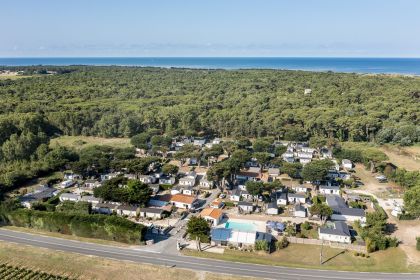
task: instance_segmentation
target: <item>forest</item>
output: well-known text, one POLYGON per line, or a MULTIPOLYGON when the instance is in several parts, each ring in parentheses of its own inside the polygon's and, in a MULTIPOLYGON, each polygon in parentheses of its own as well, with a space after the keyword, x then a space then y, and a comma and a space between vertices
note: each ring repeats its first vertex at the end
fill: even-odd
MULTIPOLYGON (((207 135, 236 138, 258 138, 268 136, 280 139, 299 141, 320 138, 335 139, 339 141, 364 141, 410 145, 418 143, 420 138, 420 128, 419 124, 420 78, 404 76, 346 74, 341 73, 269 70, 235 70, 173 69, 130 67, 98 67, 88 66, 50 67, 35 66, 31 67, 0 67, 6 69, 23 72, 24 78, 0 80, 0 186, 13 186, 26 179, 46 173, 78 160, 80 155, 68 149, 61 147, 50 148, 48 144, 51 138, 61 135, 79 135, 109 137, 134 137, 134 141, 142 142, 145 135, 156 135, 152 140, 160 145, 170 141, 168 137, 180 135, 207 135), (312 89, 311 94, 304 94, 305 89, 312 89)), ((123 160, 127 156, 122 149, 116 157, 123 160)), ((81 158, 79 165, 86 165, 90 162, 81 158)), ((103 153, 107 151, 90 151, 89 154, 103 153)), ((103 162, 112 160, 104 157, 103 162)))

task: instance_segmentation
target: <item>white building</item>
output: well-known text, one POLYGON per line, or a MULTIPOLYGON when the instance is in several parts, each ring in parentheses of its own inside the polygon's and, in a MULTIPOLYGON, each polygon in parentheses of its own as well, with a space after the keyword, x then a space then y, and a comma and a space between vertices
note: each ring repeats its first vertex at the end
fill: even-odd
POLYGON ((206 221, 210 222, 212 226, 216 226, 220 224, 223 218, 223 211, 217 208, 206 208, 202 210, 200 214, 200 217, 204 218, 206 221))
POLYGON ((298 193, 288 193, 287 199, 288 197, 288 203, 292 204, 299 203, 304 204, 306 201, 306 194, 298 193))
POLYGON ((138 207, 137 206, 129 205, 120 205, 116 207, 116 211, 117 215, 132 217, 134 217, 137 215, 137 211, 138 207))
POLYGON ((214 181, 209 181, 207 178, 207 176, 203 176, 199 183, 200 188, 209 189, 213 189, 214 185, 214 181))
POLYGON ((155 177, 152 175, 140 175, 139 177, 139 181, 140 181, 145 184, 152 184, 156 182, 157 181, 155 177))
POLYGON ((64 181, 60 183, 60 187, 64 189, 64 188, 68 188, 74 185, 75 183, 75 182, 71 180, 67 180, 65 181, 64 181))
POLYGON ((319 237, 319 239, 324 240, 343 243, 347 243, 350 244, 351 242, 351 237, 349 229, 346 223, 342 222, 335 222, 327 225, 318 229, 319 237))
POLYGON ((358 220, 362 222, 362 223, 366 222, 366 220, 365 213, 363 209, 355 208, 349 208, 347 204, 345 202, 343 198, 337 195, 326 195, 326 201, 327 205, 331 207, 333 211, 333 214, 331 215, 331 219, 337 221, 345 221, 354 222, 358 220))
POLYGON ((346 159, 344 159, 343 158, 342 163, 343 168, 347 169, 351 169, 353 168, 353 164, 350 160, 346 159))
POLYGON ((328 195, 326 194, 340 195, 340 187, 338 186, 333 186, 321 185, 323 186, 319 186, 319 191, 321 194, 328 195))
POLYGON ((61 202, 62 201, 71 201, 76 202, 80 200, 81 198, 81 196, 77 194, 69 193, 65 193, 61 194, 59 198, 61 202))
POLYGON ((280 212, 279 211, 276 201, 274 201, 272 202, 267 205, 266 214, 271 215, 276 215, 280 212))
POLYGON ((91 203, 92 205, 95 204, 102 203, 102 199, 100 198, 99 198, 92 196, 88 196, 86 195, 81 197, 81 201, 83 201, 91 203))
POLYGON ((197 176, 195 172, 189 172, 187 175, 179 180, 179 185, 184 186, 189 186, 193 187, 196 183, 197 176))
POLYGON ((294 217, 306 218, 307 216, 307 210, 304 206, 300 204, 296 204, 294 207, 294 217))
POLYGON ((175 207, 185 209, 194 209, 197 202, 197 198, 195 196, 191 196, 182 194, 176 194, 171 197, 170 201, 175 207))

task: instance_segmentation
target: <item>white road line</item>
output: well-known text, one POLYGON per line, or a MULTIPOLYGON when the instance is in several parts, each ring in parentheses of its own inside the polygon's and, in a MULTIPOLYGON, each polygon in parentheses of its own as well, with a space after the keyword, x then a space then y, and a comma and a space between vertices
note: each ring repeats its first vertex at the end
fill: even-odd
MULTIPOLYGON (((29 241, 70 248, 83 250, 88 251, 92 251, 100 253, 107 253, 131 257, 141 258, 148 259, 152 259, 156 261, 161 261, 177 263, 190 265, 196 265, 205 267, 252 272, 256 273, 275 274, 276 276, 283 275, 287 276, 304 277, 316 278, 331 279, 345 279, 354 280, 365 279, 363 278, 359 278, 342 276, 342 277, 322 275, 319 276, 310 274, 311 270, 307 269, 299 269, 302 270, 306 270, 309 274, 290 273, 278 271, 272 271, 252 269, 240 268, 233 268, 229 266, 214 265, 210 264, 200 263, 194 262, 192 257, 189 261, 178 260, 174 259, 162 258, 162 255, 158 256, 134 255, 121 252, 113 251, 102 250, 91 248, 81 247, 68 245, 60 243, 55 243, 50 241, 36 240, 28 238, 4 234, 0 233, 0 237, 1 236, 29 241)), ((106 247, 112 248, 115 250, 120 250, 125 248, 114 247, 105 245, 95 244, 90 244, 90 245, 106 247)), ((282 269, 282 267, 259 265, 271 269, 282 269)), ((334 271, 322 270, 312 270, 314 271, 330 273, 334 271)), ((232 263, 243 265, 247 265, 246 263, 234 262, 232 263)), ((139 249, 134 251, 138 253, 143 253, 139 249)), ((203 258, 196 258, 203 260, 210 260, 203 258)), ((189 258, 182 256, 174 256, 176 257, 189 258)), ((294 268, 284 268, 293 270, 294 268)), ((49 237, 43 237, 44 238, 49 239, 49 237)), ((59 240, 61 238, 53 238, 59 240)), ((250 264, 248 265, 254 266, 254 264, 250 264)), ((377 278, 369 278, 372 279, 379 279, 377 278)), ((157 254, 159 253, 153 252, 151 252, 157 254)), ((129 250, 135 250, 131 249, 126 249, 129 250)), ((82 242, 78 241, 80 243, 84 243, 82 242)), ((227 261, 222 261, 225 263, 227 261)), ((3 241, 9 242, 5 240, 3 241)))

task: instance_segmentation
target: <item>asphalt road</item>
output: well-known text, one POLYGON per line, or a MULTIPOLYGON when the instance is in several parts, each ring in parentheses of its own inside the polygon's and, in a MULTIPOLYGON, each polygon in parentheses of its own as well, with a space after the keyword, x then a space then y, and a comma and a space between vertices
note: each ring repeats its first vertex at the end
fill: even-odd
POLYGON ((142 249, 121 248, 113 246, 109 246, 92 243, 82 242, 18 232, 4 229, 0 229, 0 240, 2 241, 28 245, 51 249, 76 253, 87 255, 91 255, 119 260, 124 260, 149 264, 211 272, 272 279, 288 279, 292 280, 301 279, 342 279, 346 280, 371 279, 385 280, 390 279, 394 280, 398 279, 420 279, 420 274, 401 274, 379 273, 364 273, 302 269, 240 263, 207 259, 176 255, 170 255, 145 251, 146 247, 142 249))

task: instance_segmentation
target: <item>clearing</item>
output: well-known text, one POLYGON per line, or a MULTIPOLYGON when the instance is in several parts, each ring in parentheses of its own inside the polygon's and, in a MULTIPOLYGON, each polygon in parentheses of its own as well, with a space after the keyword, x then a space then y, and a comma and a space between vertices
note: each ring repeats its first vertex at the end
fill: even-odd
POLYGON ((380 251, 370 254, 368 258, 359 256, 355 256, 353 252, 323 246, 323 265, 320 265, 319 260, 321 246, 314 245, 290 244, 287 248, 279 250, 271 254, 263 252, 245 252, 226 249, 223 254, 193 251, 184 251, 185 255, 239 262, 281 266, 331 270, 359 271, 368 272, 420 272, 420 267, 407 262, 407 258, 403 250, 399 248, 390 248, 384 251, 380 251))
POLYGON ((133 147, 130 142, 130 138, 107 138, 88 136, 62 136, 57 138, 51 139, 50 143, 50 147, 61 146, 77 149, 75 150, 80 150, 87 147, 96 145, 103 146, 110 146, 116 148, 126 148, 133 147))
POLYGON ((138 264, 126 261, 120 261, 97 257, 64 252, 41 248, 24 245, 0 242, 0 263, 36 270, 58 275, 63 275, 77 279, 132 279, 147 280, 151 279, 158 280, 166 280, 170 274, 170 279, 179 280, 187 279, 192 280, 236 280, 253 279, 248 278, 202 272, 197 272, 189 270, 159 266, 144 264, 138 264))
POLYGON ((388 158, 388 161, 394 164, 400 168, 403 168, 407 170, 412 171, 420 170, 420 145, 409 146, 407 147, 403 147, 396 145, 387 144, 380 146, 372 143, 362 142, 342 142, 341 145, 346 148, 353 149, 358 149, 362 151, 367 150, 381 152, 385 154, 388 158))
POLYGON ((407 147, 402 147, 394 145, 384 145, 379 149, 382 151, 388 156, 390 161, 397 166, 405 169, 411 171, 415 171, 420 170, 420 147, 419 145, 407 147))

